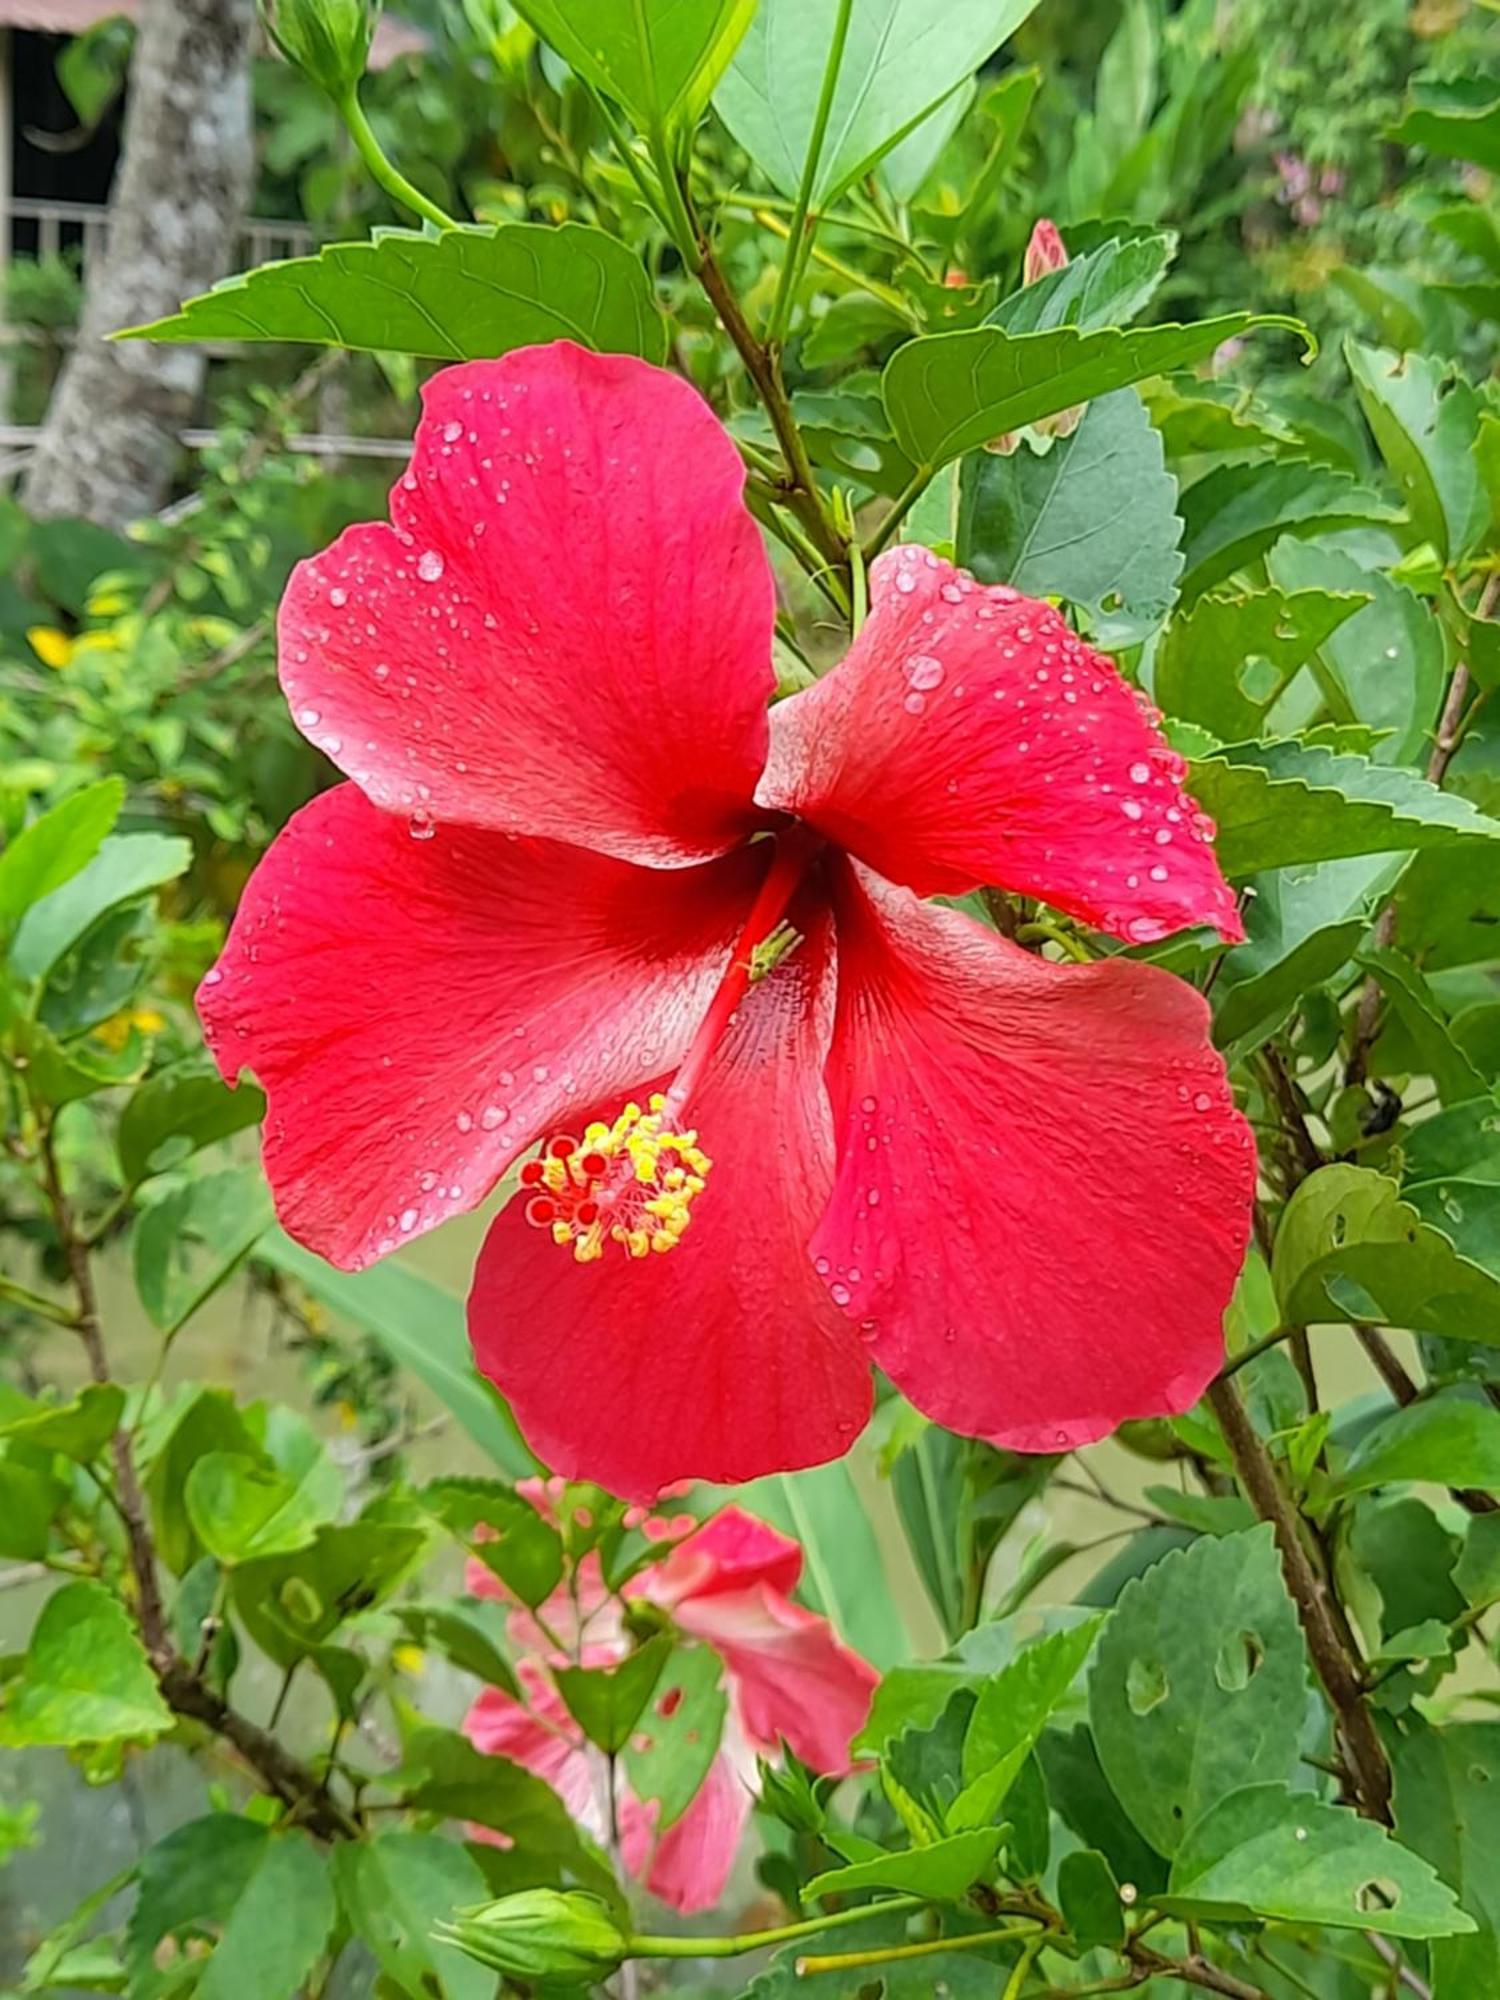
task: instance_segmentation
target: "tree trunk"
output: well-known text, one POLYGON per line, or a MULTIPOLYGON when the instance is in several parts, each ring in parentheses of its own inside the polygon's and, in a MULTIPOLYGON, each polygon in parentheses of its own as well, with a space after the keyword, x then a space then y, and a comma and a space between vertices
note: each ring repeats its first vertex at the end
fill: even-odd
POLYGON ((181 429, 192 413, 203 380, 205 359, 196 349, 143 342, 112 344, 105 337, 118 328, 159 318, 226 274, 248 205, 253 167, 249 69, 255 0, 144 0, 131 70, 122 158, 112 194, 109 248, 90 273, 79 337, 58 381, 26 480, 25 503, 34 516, 82 516, 115 529, 159 508, 168 494, 181 429))

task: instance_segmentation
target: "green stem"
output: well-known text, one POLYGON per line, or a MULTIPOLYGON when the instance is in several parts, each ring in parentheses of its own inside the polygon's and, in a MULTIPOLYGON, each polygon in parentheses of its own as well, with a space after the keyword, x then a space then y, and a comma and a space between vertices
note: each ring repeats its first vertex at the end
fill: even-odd
POLYGON ((820 90, 819 99, 788 232, 788 243, 766 332, 767 345, 778 346, 784 338, 796 283, 805 260, 805 241, 809 233, 809 223, 816 227, 815 218, 810 218, 811 201, 838 82, 853 9, 853 0, 840 0, 820 90))
POLYGON ((894 537, 902 521, 930 483, 934 475, 930 469, 921 466, 892 504, 891 508, 864 546, 864 553, 867 563, 880 553, 894 537))
POLYGON ((1227 1380, 1267 1351, 1287 1341, 1305 1329, 1282 1326, 1253 1341, 1233 1355, 1219 1372, 1218 1380, 1227 1380))
POLYGON ((796 1970, 800 1978, 824 1972, 843 1972, 990 1946, 1035 1933, 1040 1919, 1024 1918, 996 1930, 937 1938, 908 1945, 876 1948, 861 1952, 804 1957, 798 1960, 796 1970))
POLYGON ((1019 926, 1015 933, 1016 941, 1023 944, 1054 942, 1075 961, 1081 963, 1094 963, 1094 955, 1083 942, 1045 919, 1038 918, 1019 926))
POLYGON ((0 1275, 0 1298, 54 1324, 75 1329, 79 1324, 77 1317, 58 1304, 7 1277, 0 1275))
POLYGON ((922 1897, 902 1896, 871 1904, 846 1909, 776 1928, 721 1937, 632 1936, 628 1956, 635 1958, 728 1958, 795 1941, 880 1916, 911 1913, 925 1906, 922 1897))
POLYGON ((334 102, 372 178, 396 202, 444 231, 457 227, 456 222, 404 177, 385 154, 364 112, 355 86, 351 86, 334 102))
POLYGON ((666 205, 666 226, 690 273, 698 274, 703 260, 703 248, 664 138, 659 131, 650 136, 648 144, 666 205))

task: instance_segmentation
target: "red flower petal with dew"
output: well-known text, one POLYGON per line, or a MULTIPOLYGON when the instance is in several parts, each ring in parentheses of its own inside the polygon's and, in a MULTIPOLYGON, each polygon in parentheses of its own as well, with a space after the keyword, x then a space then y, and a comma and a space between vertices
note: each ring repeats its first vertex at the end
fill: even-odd
POLYGON ((771 758, 759 795, 764 804, 793 811, 888 877, 925 894, 958 894, 983 883, 1034 896, 1102 930, 1142 944, 1189 925, 1212 923, 1227 940, 1244 936, 1234 899, 1215 861, 1207 822, 1180 784, 1184 767, 1112 664, 1073 635, 1053 610, 1002 587, 985 588, 920 548, 905 546, 882 557, 872 570, 872 612, 842 665, 773 711, 771 758))
POLYGON ((651 870, 568 847, 447 825, 416 841, 404 821, 374 808, 352 784, 321 795, 290 822, 250 879, 219 963, 200 990, 199 1007, 209 1044, 226 1080, 251 1067, 269 1096, 263 1155, 281 1219, 294 1236, 344 1268, 357 1268, 483 1198, 512 1159, 578 1109, 677 1062, 717 983, 765 862, 753 849, 688 869, 651 870))
POLYGON ((379 805, 406 814, 555 838, 638 861, 672 864, 718 852, 745 832, 766 747, 775 587, 758 529, 742 505, 743 465, 725 430, 687 383, 645 363, 559 343, 447 369, 427 383, 411 466, 391 495, 391 524, 360 524, 293 573, 279 622, 281 680, 298 726, 379 805))
POLYGON ((725 1660, 738 1719, 751 1746, 771 1756, 784 1738, 796 1755, 819 1773, 844 1774, 851 1768, 850 1745, 866 1721, 878 1672, 839 1641, 827 1620, 792 1603, 763 1583, 744 1591, 690 1598, 677 1607, 676 1620, 683 1630, 706 1642, 725 1660))
POLYGON ((842 1455, 868 1417, 871 1391, 863 1345, 811 1270, 806 1240, 833 1183, 832 1135, 822 1072, 830 1028, 833 941, 826 911, 792 909, 804 940, 773 975, 751 989, 694 1098, 692 1120, 712 1166, 687 1232, 672 1251, 632 1261, 611 1243, 597 1262, 582 1263, 526 1219, 524 1198, 511 1201, 492 1225, 478 1263, 469 1304, 469 1328, 479 1365, 504 1393, 534 1450, 566 1477, 587 1477, 628 1498, 648 1498, 682 1477, 736 1482, 842 1455))
POLYGON ((1017 1450, 1053 1451, 1089 1443, 1128 1419, 1183 1411, 1196 1400, 1222 1361, 1222 1317, 1246 1249, 1255 1176, 1255 1149, 1208 1036, 1208 1007, 1193 989, 1158 969, 1122 960, 1085 967, 1055 965, 1022 951, 982 926, 845 865, 838 900, 840 999, 829 1073, 839 1137, 838 1183, 812 1246, 836 1296, 869 1337, 874 1357, 918 1407, 943 1426, 1017 1450))

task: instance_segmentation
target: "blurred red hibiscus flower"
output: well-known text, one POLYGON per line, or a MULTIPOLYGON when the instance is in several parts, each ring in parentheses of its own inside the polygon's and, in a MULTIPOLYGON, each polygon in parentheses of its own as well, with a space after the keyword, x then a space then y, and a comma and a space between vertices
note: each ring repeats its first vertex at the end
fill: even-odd
POLYGON ((868 1417, 872 1361, 939 1424, 1019 1450, 1058 1451, 1195 1401, 1221 1360, 1221 1322, 1247 1236, 1255 1154, 1192 987, 1129 958, 1057 965, 931 898, 997 885, 1137 945, 1199 923, 1243 935, 1178 758, 1139 695, 1053 611, 905 544, 872 565, 869 616, 839 667, 772 708, 773 578, 730 437, 688 384, 647 364, 558 344, 438 373, 387 523, 359 525, 294 573, 280 613, 281 678, 298 725, 349 778, 297 814, 255 873, 199 1008, 224 1075, 251 1067, 266 1090, 265 1163, 285 1226, 335 1263, 356 1269, 480 1200, 541 1141, 483 1246, 468 1309, 475 1353, 547 1463, 634 1498, 686 1476, 733 1482, 839 1455, 868 1417))

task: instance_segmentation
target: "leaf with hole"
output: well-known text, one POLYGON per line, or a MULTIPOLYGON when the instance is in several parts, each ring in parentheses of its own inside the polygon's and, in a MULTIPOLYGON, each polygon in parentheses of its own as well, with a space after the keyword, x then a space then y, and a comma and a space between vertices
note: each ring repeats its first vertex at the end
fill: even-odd
POLYGON ((622 1757, 631 1788, 639 1800, 658 1803, 657 1831, 662 1831, 680 1819, 700 1790, 718 1752, 728 1706, 719 1657, 705 1646, 691 1645, 676 1648, 662 1666, 645 1711, 624 1750, 622 1757))

